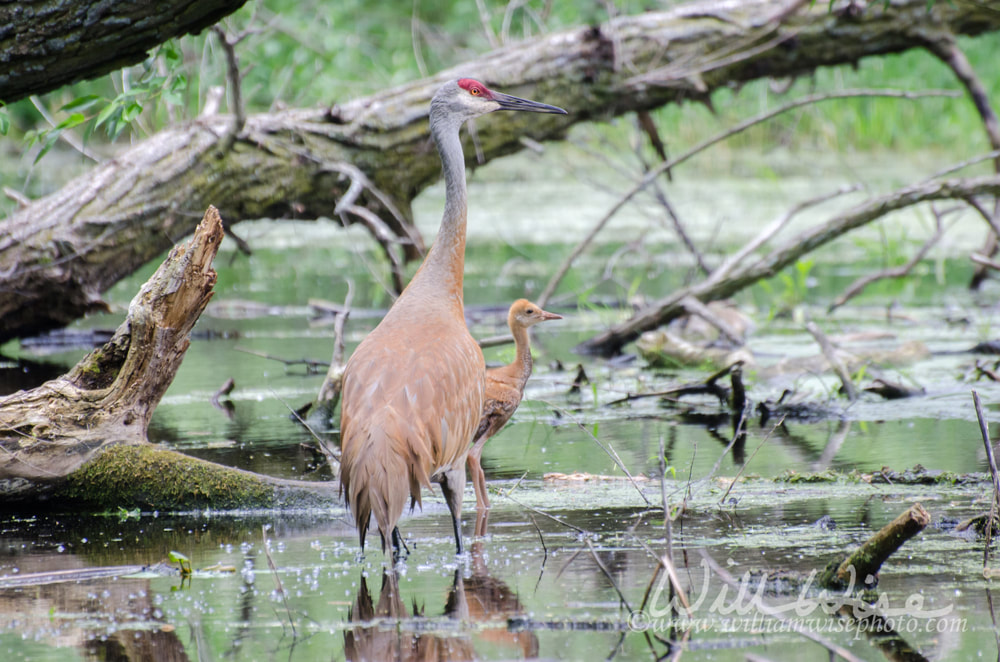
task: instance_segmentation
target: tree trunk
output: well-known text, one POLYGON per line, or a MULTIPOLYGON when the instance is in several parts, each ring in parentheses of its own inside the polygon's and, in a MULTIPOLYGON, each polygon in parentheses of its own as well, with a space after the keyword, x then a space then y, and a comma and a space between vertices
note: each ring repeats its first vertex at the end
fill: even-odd
POLYGON ((190 342, 190 331, 211 297, 217 274, 210 267, 224 233, 218 212, 210 206, 189 244, 177 246, 130 304, 128 316, 108 343, 83 358, 69 373, 29 391, 22 391, 0 399, 0 489, 6 503, 49 497, 63 506, 166 508, 171 509, 270 507, 282 502, 334 503, 336 484, 310 484, 272 479, 214 464, 155 447, 147 439, 148 424, 154 410, 173 379, 190 342))
POLYGON ((4 72, 0 76, 0 100, 8 104, 31 95, 48 92, 78 80, 93 78, 142 61, 152 48, 172 38, 200 32, 241 7, 247 0, 159 0, 155 2, 108 2, 101 0, 21 0, 0 5, 0 63, 4 72))
POLYGON ((0 222, 0 342, 58 328, 103 305, 100 293, 192 231, 202 208, 214 203, 230 224, 255 217, 339 217, 348 222, 364 222, 386 248, 399 236, 407 259, 420 255, 423 241, 412 224, 410 202, 439 175, 439 162, 429 139, 426 115, 430 97, 443 80, 474 73, 506 91, 542 99, 568 109, 571 114, 524 117, 500 113, 478 120, 478 146, 486 161, 521 149, 523 139, 543 140, 561 137, 574 122, 596 120, 691 99, 707 100, 715 89, 762 77, 797 75, 821 66, 853 63, 863 57, 899 52, 923 43, 917 37, 935 30, 970 35, 1000 28, 1000 13, 983 4, 956 1, 927 4, 925 0, 871 3, 861 11, 828 11, 828 4, 799 0, 704 1, 545 36, 500 50, 437 76, 328 109, 298 110, 253 116, 233 135, 233 118, 207 117, 164 131, 0 222))

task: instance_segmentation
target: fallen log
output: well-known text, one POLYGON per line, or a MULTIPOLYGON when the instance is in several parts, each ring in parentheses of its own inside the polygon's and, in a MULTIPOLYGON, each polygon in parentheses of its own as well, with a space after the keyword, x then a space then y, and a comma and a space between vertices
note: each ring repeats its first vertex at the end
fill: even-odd
POLYGON ((268 507, 283 504, 330 506, 336 502, 335 486, 330 483, 305 483, 271 478, 229 468, 156 447, 148 441, 147 430, 151 415, 172 381, 190 343, 190 331, 210 299, 217 275, 210 266, 224 234, 218 210, 209 207, 190 242, 176 246, 130 304, 128 316, 106 344, 86 355, 70 372, 28 391, 19 391, 0 400, 0 506, 47 499, 63 508, 133 508, 175 510, 268 507))
POLYGON ((429 138, 426 110, 433 91, 446 79, 475 74, 511 93, 546 99, 571 111, 569 115, 524 120, 508 116, 485 117, 476 123, 477 152, 484 162, 522 149, 525 142, 562 138, 570 125, 691 100, 709 102, 712 92, 755 79, 803 75, 823 66, 854 64, 861 58, 904 51, 925 44, 917 35, 943 31, 967 36, 1000 29, 1000 15, 987 5, 913 0, 870 4, 860 12, 799 0, 702 1, 621 18, 602 25, 570 29, 513 45, 428 78, 328 108, 287 110, 279 113, 248 115, 242 123, 229 116, 206 116, 164 131, 117 155, 49 196, 32 202, 0 223, 0 342, 59 328, 101 306, 101 294, 122 277, 137 269, 190 232, 209 201, 218 207, 230 225, 245 219, 330 217, 365 225, 398 262, 419 257, 424 241, 412 223, 411 200, 440 175, 440 165, 429 138))

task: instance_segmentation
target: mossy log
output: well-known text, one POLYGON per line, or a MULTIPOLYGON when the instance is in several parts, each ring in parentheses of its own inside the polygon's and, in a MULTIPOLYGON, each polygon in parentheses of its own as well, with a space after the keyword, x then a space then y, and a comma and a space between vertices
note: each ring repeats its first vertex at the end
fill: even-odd
POLYGON ((336 483, 281 480, 219 465, 148 444, 108 446, 68 477, 66 482, 51 495, 51 501, 62 504, 73 503, 101 511, 108 511, 121 507, 148 510, 182 511, 199 509, 228 510, 271 508, 327 508, 341 505, 336 483))
POLYGON ((412 223, 411 200, 440 176, 440 165, 428 133, 427 110, 432 93, 445 79, 475 75, 506 91, 565 107, 570 114, 529 117, 498 113, 476 120, 476 149, 467 135, 466 155, 486 161, 517 151, 534 141, 562 138, 572 125, 691 100, 708 102, 716 89, 730 89, 750 80, 808 74, 823 66, 854 64, 860 59, 923 47, 936 34, 974 35, 1000 29, 1000 15, 988 3, 900 0, 888 3, 819 3, 802 0, 746 0, 738 3, 701 0, 660 11, 620 17, 601 25, 578 27, 511 45, 431 77, 328 108, 300 109, 245 117, 205 116, 171 128, 129 148, 50 195, 33 202, 0 223, 0 342, 60 328, 102 305, 101 293, 169 247, 171 240, 192 231, 198 216, 187 211, 216 204, 230 225, 245 219, 328 217, 363 223, 398 261, 419 257, 424 241, 412 223))
POLYGON ((920 503, 916 503, 872 536, 859 548, 847 557, 833 560, 818 577, 818 586, 825 588, 839 590, 852 588, 858 591, 874 587, 877 583, 877 576, 882 564, 908 540, 916 535, 930 523, 931 517, 920 503))
POLYGON ((219 211, 210 206, 189 243, 176 246, 130 304, 128 316, 104 346, 91 352, 66 374, 29 391, 22 391, 0 399, 0 493, 3 505, 57 499, 61 508, 135 508, 171 510, 265 507, 287 504, 331 505, 336 502, 335 486, 274 479, 217 465, 159 448, 148 442, 147 431, 151 415, 172 381, 190 343, 190 331, 210 299, 217 275, 210 266, 224 234, 219 211))

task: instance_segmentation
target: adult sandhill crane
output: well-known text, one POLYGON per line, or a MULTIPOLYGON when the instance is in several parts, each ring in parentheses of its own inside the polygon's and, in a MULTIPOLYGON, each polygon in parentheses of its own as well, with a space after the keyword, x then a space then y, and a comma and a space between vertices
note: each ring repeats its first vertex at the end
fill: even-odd
POLYGON ((356 520, 362 550, 372 514, 381 535, 383 552, 391 539, 394 563, 404 544, 397 525, 408 497, 411 507, 421 502, 421 486, 430 488, 430 481, 439 482, 451 513, 458 554, 463 552, 460 517, 465 481, 465 459, 482 412, 485 377, 484 355, 464 324, 463 279, 467 208, 464 156, 459 131, 465 121, 500 109, 565 114, 560 108, 492 91, 479 81, 465 78, 445 83, 431 99, 430 130, 442 162, 446 191, 444 215, 436 240, 415 275, 377 327, 357 347, 346 366, 343 378, 341 425, 341 488, 356 520))
POLYGON ((482 449, 486 441, 502 429, 519 405, 528 379, 532 371, 532 361, 528 328, 538 323, 563 318, 559 315, 545 311, 526 299, 519 299, 512 304, 508 313, 508 324, 515 342, 516 352, 514 361, 507 365, 488 370, 486 374, 485 403, 473 446, 469 452, 467 461, 476 496, 478 512, 490 507, 486 491, 485 476, 480 463, 482 449))

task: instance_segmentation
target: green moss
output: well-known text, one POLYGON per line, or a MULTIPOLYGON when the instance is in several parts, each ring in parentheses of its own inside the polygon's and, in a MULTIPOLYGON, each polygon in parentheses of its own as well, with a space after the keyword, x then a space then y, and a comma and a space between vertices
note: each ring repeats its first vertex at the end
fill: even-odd
POLYGON ((65 500, 106 510, 135 508, 169 510, 191 510, 209 507, 216 509, 267 508, 276 506, 276 488, 260 477, 148 445, 110 447, 72 474, 59 496, 65 500))
POLYGON ((820 472, 810 473, 799 473, 790 469, 775 477, 775 482, 800 483, 825 483, 838 482, 845 476, 829 469, 820 472))

